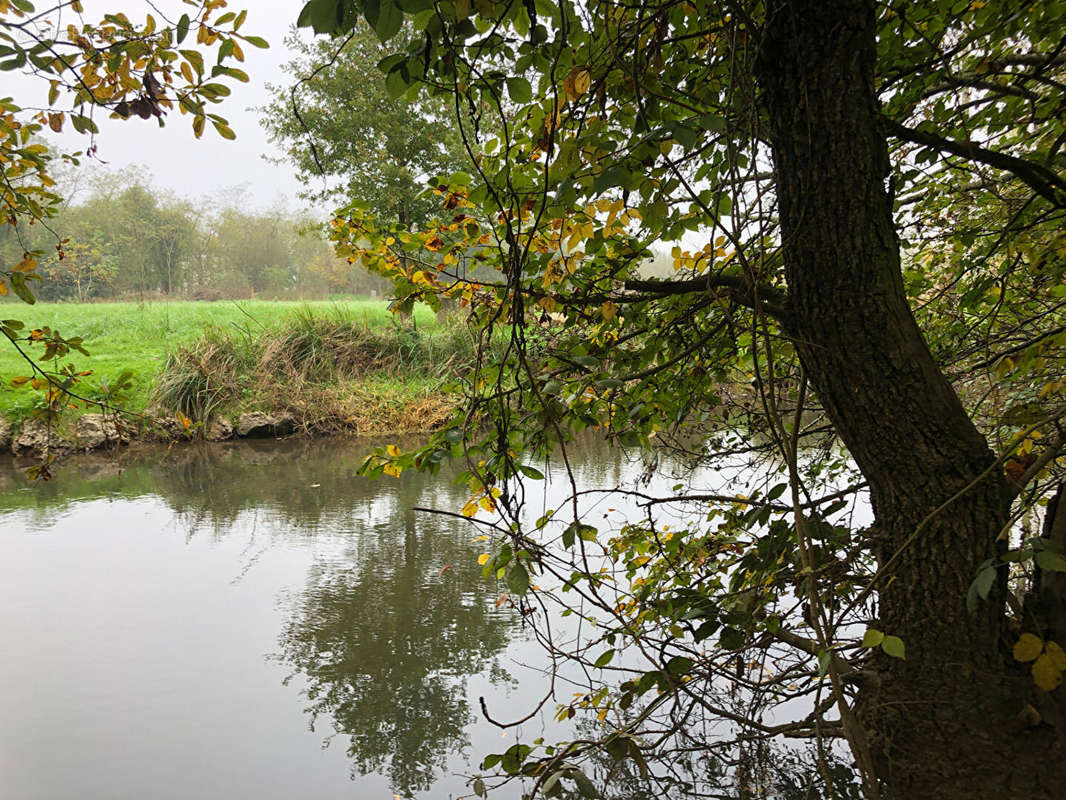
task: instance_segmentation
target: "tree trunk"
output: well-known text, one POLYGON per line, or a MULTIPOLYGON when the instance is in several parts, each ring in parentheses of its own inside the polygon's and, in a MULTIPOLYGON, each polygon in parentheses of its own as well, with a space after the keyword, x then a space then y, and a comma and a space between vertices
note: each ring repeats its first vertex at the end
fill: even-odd
POLYGON ((973 615, 966 610, 967 591, 982 562, 997 555, 997 536, 1007 520, 1010 498, 1001 468, 935 362, 910 311, 902 283, 899 248, 886 181, 890 166, 873 83, 876 54, 874 3, 867 0, 771 0, 757 71, 770 130, 790 302, 788 327, 815 390, 869 484, 876 524, 869 534, 885 572, 878 584, 881 629, 904 640, 907 660, 879 657, 876 678, 863 684, 859 708, 880 777, 892 798, 1053 798, 1066 791, 1061 732, 1046 724, 1026 727, 1016 722, 1035 690, 1030 677, 1013 662, 1004 639, 1004 587, 1000 584, 973 615))

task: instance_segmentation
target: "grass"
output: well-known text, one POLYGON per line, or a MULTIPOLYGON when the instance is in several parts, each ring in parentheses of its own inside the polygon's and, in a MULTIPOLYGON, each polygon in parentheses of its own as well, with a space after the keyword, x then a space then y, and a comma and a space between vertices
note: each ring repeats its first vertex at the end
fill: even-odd
MULTIPOLYGON (((101 395, 100 384, 111 384, 127 369, 133 374, 133 382, 123 404, 131 410, 141 411, 151 403, 159 376, 171 355, 198 343, 206 334, 216 342, 255 341, 266 331, 286 330, 298 332, 307 328, 308 320, 342 320, 348 325, 390 334, 395 332, 395 319, 382 300, 356 299, 335 302, 259 301, 88 303, 84 304, 42 303, 32 306, 5 302, 0 308, 0 317, 21 319, 30 328, 49 326, 67 337, 82 336, 92 357, 72 354, 79 369, 93 371, 78 387, 78 392, 92 397, 101 395)), ((0 414, 11 419, 25 418, 39 400, 39 395, 28 388, 14 389, 10 383, 12 377, 29 374, 28 365, 6 341, 0 341, 0 414)), ((432 333, 438 328, 434 314, 426 307, 415 309, 419 332, 432 333)), ((402 347, 402 337, 396 337, 402 347)))
POLYGON ((283 322, 254 330, 211 327, 191 345, 180 347, 169 356, 158 379, 154 399, 158 407, 204 423, 219 413, 232 418, 244 410, 262 410, 288 415, 305 430, 323 432, 343 431, 400 433, 431 428, 442 422, 450 408, 442 396, 442 384, 465 371, 474 362, 474 343, 469 331, 461 324, 448 324, 416 330, 394 324, 384 325, 353 317, 347 309, 337 307, 321 314, 303 307, 283 322))

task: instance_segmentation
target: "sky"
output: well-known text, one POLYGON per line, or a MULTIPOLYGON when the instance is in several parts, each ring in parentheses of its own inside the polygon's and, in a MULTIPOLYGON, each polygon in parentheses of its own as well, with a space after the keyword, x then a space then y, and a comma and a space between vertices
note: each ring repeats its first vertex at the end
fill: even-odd
MULTIPOLYGON (((234 92, 213 110, 227 118, 238 139, 225 141, 208 125, 201 140, 195 139, 191 129, 191 117, 174 111, 168 115, 164 129, 153 119, 112 120, 96 116, 101 131, 97 138, 98 160, 109 170, 141 165, 152 175, 155 185, 188 199, 226 200, 240 195, 239 186, 247 202, 259 209, 281 204, 295 210, 305 205, 297 196, 299 185, 291 165, 267 163, 263 155, 280 155, 258 122, 260 114, 254 109, 267 103, 269 96, 265 84, 287 84, 289 80, 281 67, 291 56, 282 42, 290 26, 294 24, 305 0, 229 0, 231 10, 247 9, 248 15, 240 33, 264 37, 272 46, 266 50, 245 46, 246 62, 240 66, 250 75, 249 83, 227 82, 234 92)), ((183 13, 181 0, 83 0, 86 20, 95 20, 110 12, 123 11, 132 19, 143 19, 147 13, 175 20, 183 13)), ((47 95, 47 83, 25 76, 2 73, 0 95, 13 97, 21 106, 43 105, 47 95)), ((85 150, 89 139, 72 131, 58 136, 49 133, 49 140, 65 150, 85 150)))

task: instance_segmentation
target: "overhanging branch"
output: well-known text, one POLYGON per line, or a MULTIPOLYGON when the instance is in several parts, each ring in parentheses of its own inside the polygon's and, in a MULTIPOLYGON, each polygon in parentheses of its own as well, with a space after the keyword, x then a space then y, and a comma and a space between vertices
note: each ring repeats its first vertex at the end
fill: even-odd
POLYGON ((787 294, 778 288, 762 285, 752 285, 744 277, 736 275, 717 274, 697 277, 685 280, 659 280, 633 279, 625 281, 625 289, 656 296, 665 296, 705 292, 717 290, 726 290, 729 296, 741 305, 757 311, 761 311, 783 322, 787 316, 787 294))
POLYGON ((1018 157, 994 151, 970 141, 959 141, 946 138, 921 130, 910 128, 886 117, 883 119, 886 131, 896 138, 935 149, 1008 172, 1023 182, 1057 207, 1066 207, 1066 181, 1053 171, 1043 166, 1018 157))

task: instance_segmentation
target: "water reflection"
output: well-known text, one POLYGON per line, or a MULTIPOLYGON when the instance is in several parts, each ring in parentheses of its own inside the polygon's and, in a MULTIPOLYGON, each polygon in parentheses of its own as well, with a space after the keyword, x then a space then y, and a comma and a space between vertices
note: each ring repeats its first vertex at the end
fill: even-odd
POLYGON ((334 561, 317 563, 304 590, 291 596, 279 657, 304 679, 308 710, 315 720, 326 715, 335 734, 348 738, 348 754, 357 773, 380 772, 388 775, 394 791, 405 796, 430 787, 450 756, 468 745, 466 730, 474 719, 467 703, 465 676, 478 673, 493 665, 496 680, 507 678, 494 659, 504 649, 515 626, 511 614, 496 610, 478 568, 469 526, 415 514, 410 509, 423 502, 426 476, 404 476, 397 493, 398 516, 375 521, 362 530, 350 548, 334 561))
MULTIPOLYGON (((0 735, 0 769, 14 796, 60 798, 150 795, 156 797, 292 797, 279 775, 284 774, 317 797, 365 797, 462 794, 465 783, 449 773, 473 770, 486 745, 476 718, 467 693, 471 679, 495 704, 528 689, 507 675, 524 635, 519 622, 479 572, 474 529, 462 520, 412 512, 414 506, 458 508, 467 498, 446 476, 405 475, 401 480, 364 481, 355 474, 370 444, 292 441, 125 451, 112 458, 74 458, 48 483, 28 483, 20 465, 0 461, 0 604, 20 611, 0 621, 11 655, 0 668, 0 686, 53 681, 55 690, 33 698, 5 698, 9 729, 24 732, 18 739, 0 735), (87 707, 85 686, 96 686, 102 697, 138 698, 138 711, 120 717, 113 702, 101 702, 83 727, 96 732, 64 743, 69 758, 84 769, 48 772, 49 737, 87 707), (164 764, 201 761, 206 748, 234 774, 224 779, 207 767, 158 779, 164 764), (315 755, 323 737, 347 756, 342 786, 315 755), (306 727, 315 730, 308 752, 306 727), (293 712, 305 722, 293 730, 293 712), (70 644, 84 638, 84 653, 70 644)), ((627 470, 622 456, 591 443, 575 458, 584 485, 613 484, 627 470)))

